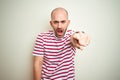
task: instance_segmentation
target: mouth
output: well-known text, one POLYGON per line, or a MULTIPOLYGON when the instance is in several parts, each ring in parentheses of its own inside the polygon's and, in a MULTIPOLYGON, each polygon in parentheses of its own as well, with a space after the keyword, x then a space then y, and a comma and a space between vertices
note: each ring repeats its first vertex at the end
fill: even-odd
POLYGON ((58 29, 57 32, 59 33, 63 33, 63 30, 62 29, 58 29))
POLYGON ((63 30, 61 29, 57 29, 57 34, 58 38, 59 36, 63 36, 63 30))

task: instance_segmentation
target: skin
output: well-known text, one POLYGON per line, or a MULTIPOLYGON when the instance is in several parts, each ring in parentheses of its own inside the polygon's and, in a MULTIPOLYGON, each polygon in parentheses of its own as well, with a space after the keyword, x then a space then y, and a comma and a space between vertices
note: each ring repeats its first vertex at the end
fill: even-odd
POLYGON ((33 71, 34 73, 33 72, 34 78, 33 80, 41 80, 42 73, 42 69, 43 57, 41 56, 34 56, 33 71))
POLYGON ((82 32, 77 32, 79 33, 73 33, 75 34, 71 35, 71 39, 70 39, 73 46, 79 49, 83 50, 84 48, 84 47, 88 46, 90 42, 90 38, 87 34, 82 32))
MULTIPOLYGON (((68 20, 68 12, 63 8, 57 8, 53 10, 51 14, 51 19, 50 24, 54 31, 55 36, 59 38, 63 38, 70 23, 70 20, 68 20)), ((90 40, 89 36, 87 34, 80 32, 76 33, 75 32, 72 36, 71 34, 70 41, 71 39, 71 44, 79 49, 83 50, 83 48, 89 44, 90 40)), ((33 66, 34 70, 33 68, 34 72, 33 70, 34 74, 34 80, 41 80, 42 73, 41 75, 42 71, 43 57, 44 56, 34 56, 34 62, 33 66)))

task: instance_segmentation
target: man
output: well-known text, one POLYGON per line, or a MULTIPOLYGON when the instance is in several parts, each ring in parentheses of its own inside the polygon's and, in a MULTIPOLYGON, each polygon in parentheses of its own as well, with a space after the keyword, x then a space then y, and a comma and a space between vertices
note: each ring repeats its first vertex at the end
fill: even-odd
POLYGON ((74 65, 74 61, 75 49, 76 51, 75 47, 79 48, 79 49, 83 50, 84 47, 88 45, 90 40, 89 41, 89 36, 83 32, 75 32, 71 30, 67 30, 68 25, 69 27, 70 20, 68 20, 68 13, 64 8, 58 7, 53 10, 51 14, 51 19, 50 23, 53 29, 48 32, 40 33, 37 38, 36 41, 33 53, 34 57, 34 80, 68 80, 75 80, 74 65))

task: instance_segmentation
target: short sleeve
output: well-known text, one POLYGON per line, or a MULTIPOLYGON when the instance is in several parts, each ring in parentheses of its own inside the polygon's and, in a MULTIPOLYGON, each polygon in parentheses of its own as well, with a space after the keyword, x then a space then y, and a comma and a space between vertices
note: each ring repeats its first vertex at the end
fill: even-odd
POLYGON ((68 33, 70 36, 76 32, 73 30, 68 30, 68 33))
MULTIPOLYGON (((67 39, 70 39, 70 36, 74 34, 76 32, 73 30, 68 30, 68 32, 67 33, 69 38, 67 39)), ((73 54, 74 55, 75 55, 76 49, 72 44, 71 46, 71 50, 73 54)))
POLYGON ((44 54, 44 48, 43 41, 43 37, 40 33, 37 37, 37 39, 36 39, 34 48, 33 53, 34 56, 43 56, 44 54))

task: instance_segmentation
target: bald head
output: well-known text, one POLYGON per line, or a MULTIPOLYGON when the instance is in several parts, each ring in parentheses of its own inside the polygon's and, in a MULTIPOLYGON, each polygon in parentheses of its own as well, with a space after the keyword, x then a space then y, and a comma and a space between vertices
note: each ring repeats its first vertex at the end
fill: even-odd
POLYGON ((57 7, 59 8, 55 8, 51 13, 51 20, 54 16, 55 15, 60 14, 64 14, 68 19, 68 14, 67 10, 61 7, 57 7))

